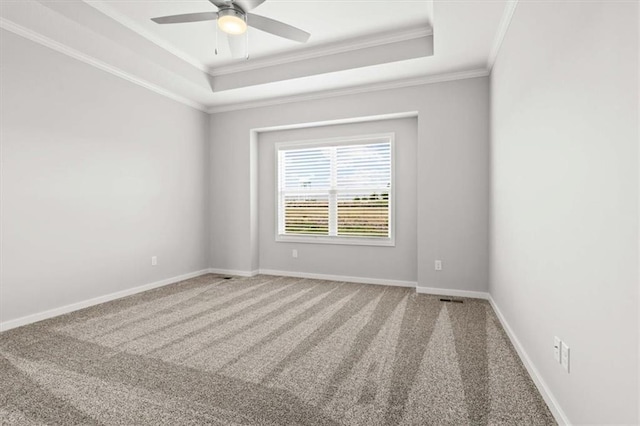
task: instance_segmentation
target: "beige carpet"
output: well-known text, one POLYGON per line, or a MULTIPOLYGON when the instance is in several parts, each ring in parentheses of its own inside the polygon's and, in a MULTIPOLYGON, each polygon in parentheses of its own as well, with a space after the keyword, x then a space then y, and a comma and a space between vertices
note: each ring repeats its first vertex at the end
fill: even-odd
POLYGON ((435 296, 417 295, 413 289, 269 276, 225 280, 220 275, 207 275, 0 334, 0 424, 32 425, 39 424, 197 425, 201 424, 300 425, 373 425, 556 424, 523 367, 490 306, 484 301, 464 298, 464 303, 445 303, 435 296))

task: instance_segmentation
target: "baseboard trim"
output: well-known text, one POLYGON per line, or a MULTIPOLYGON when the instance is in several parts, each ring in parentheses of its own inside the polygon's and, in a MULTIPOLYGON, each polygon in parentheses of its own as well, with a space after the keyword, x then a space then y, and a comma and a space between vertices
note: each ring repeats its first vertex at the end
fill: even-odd
POLYGON ((67 305, 57 308, 7 321, 0 323, 0 332, 41 321, 92 306, 111 301, 135 294, 182 281, 209 273, 208 269, 202 270, 177 276, 132 288, 112 293, 83 301, 67 305))
POLYGON ((493 298, 489 295, 489 302, 500 322, 510 340, 538 390, 547 404, 555 419, 559 425, 570 425, 571 423, 552 393, 546 383, 541 376, 522 345, 506 320, 493 298))
POLYGON ((287 271, 260 269, 259 272, 261 274, 293 277, 325 280, 358 283, 364 284, 381 285, 405 287, 416 288, 416 282, 408 281, 385 279, 381 279, 362 277, 345 276, 311 273, 287 271))
POLYGON ((210 273, 250 277, 260 274, 359 283, 366 284, 395 286, 416 288, 416 293, 475 298, 488 300, 496 315, 538 390, 549 407, 556 421, 561 425, 570 425, 571 423, 538 371, 494 300, 489 293, 484 292, 424 287, 418 287, 416 282, 408 281, 334 275, 274 270, 264 269, 249 271, 210 268, 177 276, 94 298, 11 320, 0 323, 0 332, 37 322, 114 300, 210 273))
POLYGON ((247 277, 252 277, 258 275, 259 271, 258 270, 250 271, 237 270, 225 269, 213 268, 209 268, 208 272, 217 274, 234 276, 247 277))
POLYGON ((488 300, 490 296, 489 297, 489 293, 485 292, 462 290, 427 287, 422 287, 418 286, 415 291, 420 294, 427 294, 447 296, 460 297, 472 298, 488 300))

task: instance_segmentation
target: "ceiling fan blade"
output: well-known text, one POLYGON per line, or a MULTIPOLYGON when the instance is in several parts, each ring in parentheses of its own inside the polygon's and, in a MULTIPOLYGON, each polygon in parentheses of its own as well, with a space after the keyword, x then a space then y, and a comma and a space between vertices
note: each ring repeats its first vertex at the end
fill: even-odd
POLYGON ((232 0, 208 0, 217 7, 220 8, 227 7, 231 6, 232 2, 232 0))
POLYGON ((214 20, 218 19, 218 12, 202 12, 200 13, 194 13, 168 16, 153 18, 151 20, 159 24, 166 24, 183 23, 205 21, 214 20))
POLYGON ((234 0, 234 3, 240 7, 244 12, 248 12, 253 9, 257 7, 266 1, 267 0, 234 0))
POLYGON ((250 26, 263 31, 269 33, 285 38, 303 43, 307 42, 310 36, 310 34, 304 31, 282 22, 254 14, 248 13, 247 16, 247 24, 250 26))
POLYGON ((241 58, 245 57, 246 36, 240 35, 235 35, 227 34, 228 43, 231 55, 234 58, 241 58))

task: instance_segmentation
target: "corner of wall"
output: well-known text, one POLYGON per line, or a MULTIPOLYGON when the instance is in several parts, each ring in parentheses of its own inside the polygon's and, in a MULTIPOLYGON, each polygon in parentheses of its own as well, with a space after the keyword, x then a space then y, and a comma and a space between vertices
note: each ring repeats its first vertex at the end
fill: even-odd
MULTIPOLYGON (((638 155, 638 228, 639 238, 637 239, 638 243, 638 301, 637 303, 638 315, 638 374, 637 393, 640 396, 640 5, 637 6, 637 24, 636 28, 637 36, 637 71, 638 81, 636 101, 637 101, 637 123, 638 155)), ((640 397, 638 402, 638 415, 637 421, 640 425, 640 397)))
POLYGON ((206 198, 207 202, 206 207, 206 222, 205 226, 207 238, 206 253, 206 268, 212 268, 212 228, 211 224, 212 220, 212 205, 213 201, 212 188, 212 172, 211 174, 212 164, 212 124, 213 116, 210 112, 205 115, 207 116, 205 128, 205 132, 207 151, 206 159, 207 163, 205 167, 206 171, 206 198))
POLYGON ((259 192, 258 147, 258 142, 259 136, 256 130, 251 129, 249 137, 249 160, 250 164, 249 169, 250 176, 249 180, 250 214, 250 270, 255 271, 259 269, 259 192))
POLYGON ((213 252, 212 248, 213 244, 212 225, 213 204, 214 196, 213 198, 212 177, 213 151, 212 147, 213 141, 213 128, 214 114, 208 112, 207 117, 207 125, 206 132, 208 153, 207 158, 207 198, 208 202, 206 215, 207 219, 206 227, 207 237, 207 267, 210 268, 214 267, 212 258, 213 252))

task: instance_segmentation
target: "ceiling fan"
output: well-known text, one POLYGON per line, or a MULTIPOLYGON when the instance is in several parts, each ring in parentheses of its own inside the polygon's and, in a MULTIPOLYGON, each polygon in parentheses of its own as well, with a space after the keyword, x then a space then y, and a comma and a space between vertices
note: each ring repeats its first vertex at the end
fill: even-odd
POLYGON ((249 12, 267 0, 208 0, 219 9, 217 11, 183 14, 152 18, 151 20, 159 24, 173 24, 217 20, 218 28, 227 34, 232 57, 242 57, 242 49, 236 36, 244 34, 249 26, 271 34, 291 40, 303 43, 308 41, 310 34, 302 30, 282 22, 255 14, 249 12))

